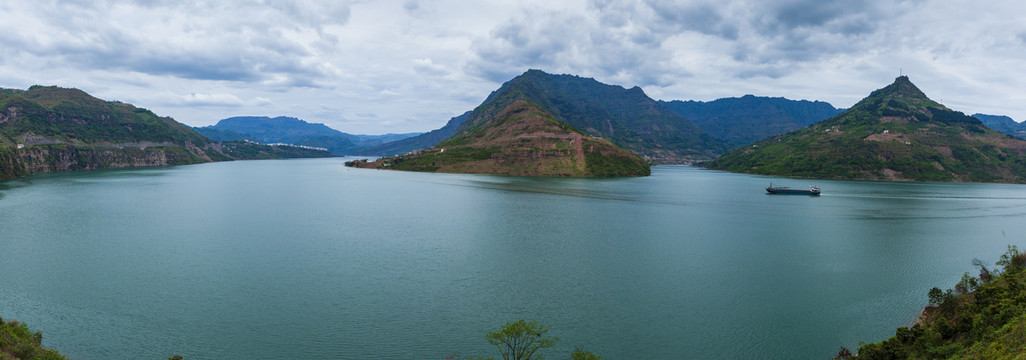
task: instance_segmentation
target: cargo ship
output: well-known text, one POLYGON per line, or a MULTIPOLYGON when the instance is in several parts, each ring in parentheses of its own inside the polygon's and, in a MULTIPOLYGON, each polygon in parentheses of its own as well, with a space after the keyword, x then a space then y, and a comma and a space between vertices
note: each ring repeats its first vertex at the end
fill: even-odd
POLYGON ((810 185, 809 190, 801 189, 793 189, 789 187, 774 187, 771 182, 771 185, 765 189, 770 194, 800 195, 820 195, 821 192, 819 186, 815 185, 810 185))

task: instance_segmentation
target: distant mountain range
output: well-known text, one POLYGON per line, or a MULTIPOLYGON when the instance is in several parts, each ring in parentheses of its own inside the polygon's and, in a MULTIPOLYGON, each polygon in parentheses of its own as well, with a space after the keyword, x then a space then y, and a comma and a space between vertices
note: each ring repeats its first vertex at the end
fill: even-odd
POLYGON ((793 100, 777 97, 757 97, 750 94, 739 98, 723 98, 709 102, 693 101, 659 101, 672 111, 693 122, 716 139, 724 141, 732 148, 749 144, 753 142, 808 126, 840 113, 843 109, 834 108, 831 104, 819 101, 793 100))
POLYGON ((456 132, 460 125, 464 123, 471 113, 471 110, 459 116, 451 118, 443 127, 432 131, 415 136, 370 147, 359 150, 359 155, 394 156, 409 153, 418 150, 429 148, 436 145, 440 142, 453 136, 456 132))
POLYGON ((324 148, 336 155, 364 155, 363 149, 420 135, 419 133, 372 135, 356 135, 344 133, 319 123, 310 123, 293 117, 233 117, 221 120, 216 125, 194 128, 200 133, 210 138, 218 141, 235 140, 246 140, 264 143, 282 143, 324 148))
MULTIPOLYGON (((538 70, 531 70, 506 83, 490 95, 481 106, 500 100, 492 106, 492 112, 517 99, 529 100, 541 106, 561 120, 591 135, 606 137, 624 147, 630 148, 654 161, 671 163, 700 158, 711 158, 728 149, 800 128, 828 118, 842 111, 825 102, 763 97, 748 95, 738 98, 725 98, 709 102, 691 101, 652 101, 638 88, 626 89, 571 75, 551 75, 538 70), (658 159, 666 155, 662 146, 676 143, 677 149, 664 159, 658 159), (678 128, 685 129, 686 137, 671 139, 681 132, 678 128), (703 132, 714 139, 705 138, 703 132), (677 115, 667 113, 664 108, 677 115)), ((362 150, 362 155, 393 156, 431 147, 456 134, 456 129, 471 117, 471 111, 450 120, 444 127, 422 135, 362 150)))
POLYGON ((148 110, 121 102, 100 100, 80 90, 47 86, 32 86, 28 90, 0 89, 0 180, 37 173, 119 167, 174 165, 238 159, 323 156, 330 156, 326 152, 297 148, 282 148, 242 143, 225 145, 218 143, 167 117, 160 117, 148 110))
MULTIPOLYGON (((629 89, 571 75, 555 75, 532 69, 503 84, 474 109, 449 120, 444 127, 427 133, 354 135, 291 117, 235 117, 222 120, 215 125, 193 129, 130 104, 100 100, 79 90, 35 85, 27 90, 0 89, 0 180, 40 172, 116 167, 185 164, 221 160, 344 155, 392 156, 422 150, 420 159, 444 146, 450 148, 449 159, 467 149, 490 144, 491 148, 474 153, 512 167, 502 170, 495 166, 489 173, 544 174, 555 176, 607 176, 615 174, 641 174, 633 159, 613 148, 629 150, 652 164, 711 160, 705 166, 733 171, 806 177, 889 180, 1024 182, 1026 142, 993 131, 1026 138, 1026 126, 1007 117, 979 114, 969 117, 930 100, 904 76, 843 112, 824 102, 748 96, 710 101, 653 101, 638 86, 629 89), (293 147, 263 147, 251 142, 290 144, 329 149, 331 153, 293 147), (600 158, 587 149, 596 149, 608 162, 602 170, 587 161, 600 158), (507 127, 511 123, 547 136, 538 137, 507 127), (539 160, 535 169, 521 162, 526 159, 539 160), (539 119, 550 119, 566 126, 560 127, 539 119)), ((422 170, 437 165, 439 171, 458 171, 439 165, 437 156, 431 166, 414 160, 396 168, 417 164, 422 170)))
POLYGON ((708 168, 750 173, 819 178, 922 181, 999 182, 1026 182, 1026 141, 1007 136, 987 127, 977 119, 950 109, 930 99, 905 76, 900 76, 889 86, 875 91, 851 108, 831 118, 799 130, 766 139, 733 151, 705 164, 708 168))
POLYGON ((1014 121, 1013 119, 1007 116, 986 115, 977 113, 971 116, 977 119, 990 128, 1009 135, 1022 139, 1026 139, 1026 124, 1014 121))

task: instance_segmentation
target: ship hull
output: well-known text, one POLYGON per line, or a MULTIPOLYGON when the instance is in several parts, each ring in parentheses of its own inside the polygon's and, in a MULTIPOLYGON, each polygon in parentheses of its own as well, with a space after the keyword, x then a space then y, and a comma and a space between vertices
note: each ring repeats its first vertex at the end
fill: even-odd
POLYGON ((797 189, 783 188, 774 188, 770 187, 765 190, 770 194, 791 195, 814 195, 812 196, 820 195, 820 191, 808 190, 797 189))

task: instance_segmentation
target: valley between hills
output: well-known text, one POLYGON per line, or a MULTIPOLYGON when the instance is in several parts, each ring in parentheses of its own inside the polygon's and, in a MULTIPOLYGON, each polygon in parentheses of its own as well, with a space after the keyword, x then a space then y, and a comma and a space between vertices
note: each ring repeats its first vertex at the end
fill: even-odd
POLYGON ((714 169, 757 174, 828 179, 1026 183, 1026 141, 1017 137, 1026 133, 1022 125, 1005 117, 976 114, 972 118, 929 99, 908 77, 901 77, 848 109, 838 109, 824 102, 748 96, 706 102, 653 100, 637 87, 628 89, 573 75, 556 75, 530 69, 494 90, 478 107, 449 120, 443 127, 426 133, 355 135, 290 117, 233 117, 211 126, 193 128, 126 103, 100 100, 76 89, 36 86, 26 90, 0 89, 0 180, 38 173, 124 167, 179 165, 228 160, 335 156, 376 156, 350 165, 393 170, 459 172, 531 176, 645 176, 650 165, 692 163, 714 169), (530 128, 532 124, 510 124, 509 106, 530 106, 530 112, 560 127, 549 137, 498 137, 513 127, 530 128), (586 142, 598 152, 572 150, 586 142))

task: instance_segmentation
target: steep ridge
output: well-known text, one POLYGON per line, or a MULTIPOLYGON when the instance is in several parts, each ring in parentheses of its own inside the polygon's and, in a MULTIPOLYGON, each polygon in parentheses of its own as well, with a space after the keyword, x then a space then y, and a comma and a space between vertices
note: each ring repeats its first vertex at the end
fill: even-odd
POLYGON ((577 177, 642 176, 651 174, 647 163, 636 155, 617 147, 606 140, 589 136, 558 120, 539 106, 527 101, 515 101, 489 118, 478 118, 479 124, 471 129, 460 133, 430 149, 402 156, 381 159, 373 162, 361 161, 348 162, 346 166, 417 171, 532 176, 572 176, 577 177))
POLYGON ((794 100, 779 97, 775 98, 746 95, 742 97, 724 98, 708 102, 696 101, 659 101, 669 109, 694 123, 715 138, 724 141, 732 148, 749 144, 762 139, 802 128, 836 115, 842 111, 825 102, 820 101, 794 100))
POLYGON ((1007 116, 989 115, 977 113, 971 116, 981 121, 985 125, 990 128, 1009 135, 1022 139, 1026 139, 1026 124, 1014 121, 1013 119, 1007 116))
POLYGON ((1021 183, 1026 181, 1026 142, 987 128, 979 120, 948 108, 930 99, 905 76, 900 76, 890 85, 874 92, 845 112, 811 126, 734 150, 704 165, 708 168, 750 173, 803 177, 907 181, 1010 182, 1021 183))
POLYGON ((620 147, 635 152, 650 162, 663 163, 676 163, 700 159, 711 159, 726 149, 725 143, 711 137, 700 128, 649 97, 638 87, 627 89, 619 86, 607 85, 592 79, 569 75, 553 75, 537 70, 530 70, 504 84, 475 109, 456 133, 472 132, 514 102, 524 100, 532 102, 559 120, 589 135, 604 138, 620 147))

